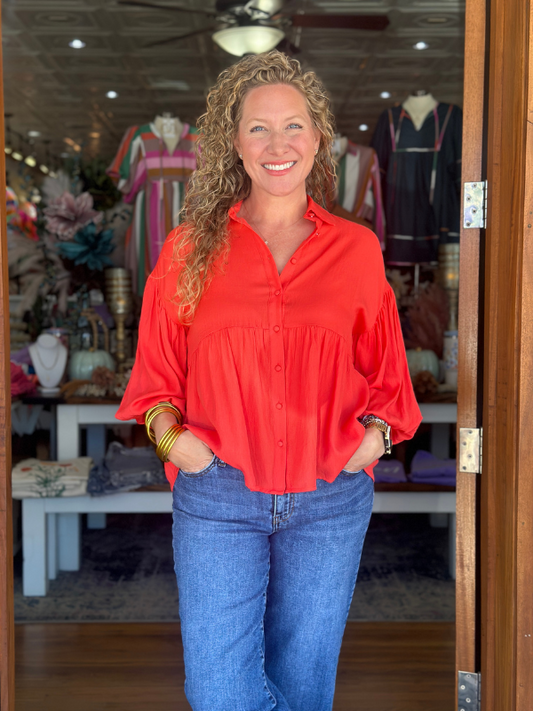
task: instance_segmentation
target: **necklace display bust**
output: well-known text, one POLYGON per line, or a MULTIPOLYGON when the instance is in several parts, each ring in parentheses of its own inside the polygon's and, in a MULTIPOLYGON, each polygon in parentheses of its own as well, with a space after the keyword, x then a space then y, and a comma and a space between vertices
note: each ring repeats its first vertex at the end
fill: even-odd
POLYGON ((426 118, 438 104, 437 100, 429 93, 424 95, 411 95, 404 101, 402 105, 405 110, 410 116, 414 125, 416 130, 420 130, 426 118))
POLYGON ((61 343, 59 339, 52 335, 47 333, 43 333, 38 337, 36 342, 29 346, 29 351, 35 371, 41 385, 41 392, 48 394, 59 392, 59 384, 64 373, 67 361, 68 352, 66 347, 61 343))

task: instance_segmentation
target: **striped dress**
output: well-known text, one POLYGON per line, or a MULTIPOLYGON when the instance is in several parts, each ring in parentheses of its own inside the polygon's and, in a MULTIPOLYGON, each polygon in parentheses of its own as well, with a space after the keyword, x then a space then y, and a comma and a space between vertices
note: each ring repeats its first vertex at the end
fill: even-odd
POLYGON ((154 268, 167 235, 179 222, 179 212, 182 205, 188 180, 196 166, 194 143, 197 137, 197 129, 184 123, 180 139, 171 154, 153 122, 137 127, 130 127, 126 132, 116 155, 107 172, 117 183, 126 203, 134 203, 133 219, 126 236, 125 265, 132 273, 133 290, 142 296, 147 277, 154 268))

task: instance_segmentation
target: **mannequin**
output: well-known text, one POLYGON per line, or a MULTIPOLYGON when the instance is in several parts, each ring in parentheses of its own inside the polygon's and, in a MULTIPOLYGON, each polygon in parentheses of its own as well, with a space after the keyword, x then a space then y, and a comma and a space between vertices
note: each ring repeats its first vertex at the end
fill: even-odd
POLYGON ((374 230, 378 236, 380 243, 384 248, 384 221, 379 168, 375 151, 371 148, 353 143, 347 137, 337 134, 332 145, 332 152, 333 158, 337 165, 337 187, 336 204, 332 210, 334 214, 374 230))
POLYGON ((416 130, 419 131, 428 115, 429 115, 438 104, 438 103, 431 93, 423 91, 418 91, 411 95, 403 102, 402 106, 409 115, 416 130))
POLYGON ((339 134, 338 133, 333 142, 332 149, 332 153, 333 159, 337 162, 346 154, 348 147, 348 138, 339 134))
POLYGON ((385 206, 387 233, 385 262, 389 265, 437 264, 439 244, 457 243, 459 238, 461 178, 462 112, 457 106, 436 100, 428 90, 414 90, 401 105, 395 105, 382 112, 370 144, 377 152, 382 179, 382 189, 385 206))
POLYGON ((43 393, 48 394, 59 392, 59 387, 57 387, 63 376, 67 361, 67 348, 61 343, 59 339, 52 335, 47 333, 43 333, 38 337, 36 342, 28 347, 34 368, 42 387, 40 388, 43 393))
POLYGON ((185 196, 187 183, 196 167, 196 157, 194 149, 197 133, 195 127, 181 121, 169 113, 155 116, 153 122, 128 128, 115 157, 107 172, 117 184, 124 197, 125 202, 134 205, 133 215, 125 240, 125 266, 132 271, 132 288, 137 294, 142 295, 147 277, 154 268, 167 235, 180 221, 180 212, 185 196))
POLYGON ((171 113, 167 112, 160 115, 156 116, 153 123, 157 131, 161 136, 170 154, 173 153, 181 137, 183 130, 183 124, 178 117, 173 117, 171 113))

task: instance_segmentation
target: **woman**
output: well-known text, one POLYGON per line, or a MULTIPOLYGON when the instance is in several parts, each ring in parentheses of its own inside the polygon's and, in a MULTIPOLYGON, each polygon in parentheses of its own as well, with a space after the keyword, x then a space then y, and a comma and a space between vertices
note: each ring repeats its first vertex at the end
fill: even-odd
POLYGON ((334 178, 330 152, 334 124, 325 91, 313 72, 303 73, 298 62, 275 51, 245 58, 222 73, 207 99, 207 112, 199 119, 199 167, 192 179, 184 210, 185 222, 169 236, 145 291, 136 362, 118 417, 145 422, 163 460, 173 493, 173 540, 186 671, 185 693, 194 711, 324 711, 332 709, 337 661, 373 500, 372 468, 391 436, 395 443, 412 436, 421 419, 410 383, 394 297, 386 279, 377 236, 365 228, 330 215, 323 206, 334 178))

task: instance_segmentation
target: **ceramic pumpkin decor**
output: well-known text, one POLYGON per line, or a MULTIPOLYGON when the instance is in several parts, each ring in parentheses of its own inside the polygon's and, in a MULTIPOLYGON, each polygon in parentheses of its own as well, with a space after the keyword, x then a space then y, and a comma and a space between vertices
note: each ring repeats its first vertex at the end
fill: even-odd
POLYGON ((83 313, 91 324, 93 332, 93 346, 87 350, 76 351, 71 355, 69 367, 69 375, 71 380, 90 380, 93 371, 96 367, 103 366, 114 372, 116 368, 115 362, 109 351, 109 333, 107 327, 103 321, 96 313, 88 312, 83 313), (104 333, 104 350, 97 349, 98 339, 98 323, 100 323, 104 333))
POLYGON ((417 373, 423 371, 429 371, 438 381, 439 377, 439 360, 436 354, 431 350, 423 349, 419 347, 414 349, 409 349, 406 351, 409 370, 412 379, 417 373))

